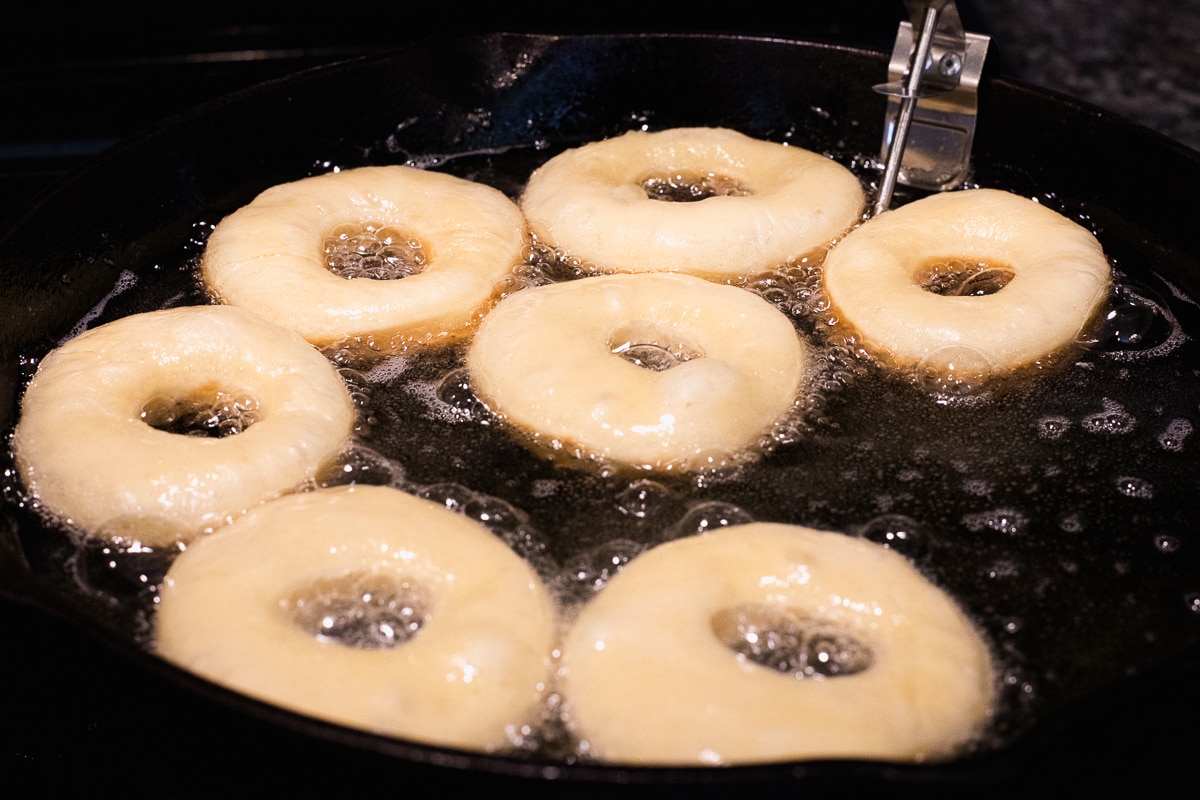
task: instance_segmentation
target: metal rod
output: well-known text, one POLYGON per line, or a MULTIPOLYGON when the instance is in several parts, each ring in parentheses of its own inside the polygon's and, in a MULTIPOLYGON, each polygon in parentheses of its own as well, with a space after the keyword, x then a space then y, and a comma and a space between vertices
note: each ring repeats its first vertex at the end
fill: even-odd
POLYGON ((923 70, 931 49, 940 11, 937 3, 932 3, 926 7, 922 26, 905 79, 903 95, 899 98, 899 110, 891 143, 889 148, 884 171, 872 215, 877 215, 888 210, 899 174, 902 159, 917 101, 923 70))

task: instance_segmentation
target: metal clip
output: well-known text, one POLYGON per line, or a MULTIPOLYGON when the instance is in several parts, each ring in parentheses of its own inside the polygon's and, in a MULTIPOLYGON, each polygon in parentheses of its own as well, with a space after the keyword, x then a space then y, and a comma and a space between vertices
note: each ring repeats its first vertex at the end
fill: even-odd
POLYGON ((874 211, 877 215, 889 207, 895 183, 938 192, 953 188, 964 182, 968 172, 976 119, 978 86, 990 37, 965 32, 954 0, 904 0, 912 21, 901 21, 889 65, 889 83, 877 85, 874 90, 889 96, 881 153, 886 165, 874 211))

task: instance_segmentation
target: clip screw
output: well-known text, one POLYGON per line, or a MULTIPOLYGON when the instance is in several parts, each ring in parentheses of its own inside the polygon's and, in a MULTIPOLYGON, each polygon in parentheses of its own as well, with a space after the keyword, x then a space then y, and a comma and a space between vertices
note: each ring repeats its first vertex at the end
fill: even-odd
POLYGON ((963 63, 962 58, 958 53, 947 53, 940 59, 939 68, 941 75, 948 78, 958 75, 961 71, 963 63))

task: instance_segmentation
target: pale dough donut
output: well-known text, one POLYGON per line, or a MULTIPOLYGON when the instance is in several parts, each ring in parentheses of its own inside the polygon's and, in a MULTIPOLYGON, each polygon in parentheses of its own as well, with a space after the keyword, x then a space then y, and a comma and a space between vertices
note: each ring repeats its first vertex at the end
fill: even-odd
POLYGON ((960 371, 985 378, 1033 363, 1072 344, 1108 295, 1112 271, 1098 242, 1090 232, 1059 214, 1028 199, 998 190, 976 189, 930 196, 874 217, 846 236, 829 254, 824 265, 823 280, 835 313, 845 325, 859 334, 866 349, 900 368, 920 366, 938 372, 960 371), (930 268, 951 262, 981 264, 1010 272, 1013 278, 996 293, 979 296, 941 296, 921 287, 930 268))
POLYGON ((318 347, 348 341, 387 353, 401 350, 415 342, 451 340, 463 334, 491 302, 496 286, 519 261, 525 241, 525 224, 518 206, 494 188, 444 174, 400 166, 362 168, 322 175, 272 187, 220 222, 209 238, 200 266, 209 291, 222 302, 245 307, 296 331, 318 347), (420 272, 398 279, 344 278, 332 273, 326 264, 325 241, 336 228, 379 225, 420 242, 428 262, 420 272))
POLYGON ((297 335, 239 308, 199 305, 133 315, 85 332, 48 354, 26 390, 14 439, 15 458, 27 490, 47 509, 83 528, 91 536, 139 542, 149 546, 166 545, 216 526, 249 507, 294 488, 312 478, 321 465, 338 454, 353 434, 356 412, 344 382, 329 361, 297 335), (258 419, 236 435, 213 438, 184 435, 153 427, 142 419, 148 401, 210 401, 220 392, 250 399, 258 419))
POLYGON ((572 726, 600 761, 644 765, 724 764, 824 758, 858 758, 916 762, 948 756, 976 736, 991 713, 994 680, 988 647, 956 605, 895 552, 860 539, 790 525, 754 523, 669 542, 634 558, 582 611, 566 637, 562 653, 563 692, 572 726), (735 652, 718 638, 719 619, 735 609, 762 607, 792 613, 792 617, 851 638, 869 650, 869 665, 861 671, 833 676, 797 675, 759 664, 735 652))
POLYGON ((544 447, 574 449, 581 457, 657 470, 688 470, 717 463, 754 445, 795 402, 805 370, 805 348, 789 320, 765 300, 749 291, 679 274, 647 273, 599 276, 523 290, 505 298, 484 320, 469 350, 467 364, 472 386, 487 405, 510 423, 532 434, 544 447), (631 345, 649 345, 660 354, 668 351, 687 359, 661 372, 636 365, 614 352, 631 345))
POLYGON ((860 220, 865 198, 857 177, 831 159, 803 149, 750 138, 732 130, 716 128, 683 128, 651 133, 637 131, 563 152, 534 172, 519 202, 536 237, 602 272, 679 271, 717 280, 769 272, 791 259, 825 247, 860 220), (647 180, 702 179, 711 174, 717 183, 731 183, 745 194, 710 196, 690 203, 652 200, 643 187, 647 180))
MULTIPOLYGON (((539 703, 548 674, 554 631, 554 608, 533 569, 484 527, 433 503, 386 487, 356 486, 295 494, 264 504, 225 528, 192 544, 172 565, 163 584, 156 614, 156 652, 177 665, 236 691, 311 716, 384 735, 473 750, 494 750, 507 744, 505 728, 526 722, 539 703), (366 600, 395 609, 412 608, 423 622, 410 638, 396 637, 388 648, 352 646, 305 629, 305 605, 316 609, 310 616, 324 630, 331 626, 321 615, 353 608, 370 613, 366 600), (362 598, 364 584, 375 595, 362 598)), ((397 617, 383 617, 383 625, 395 625, 397 617)))

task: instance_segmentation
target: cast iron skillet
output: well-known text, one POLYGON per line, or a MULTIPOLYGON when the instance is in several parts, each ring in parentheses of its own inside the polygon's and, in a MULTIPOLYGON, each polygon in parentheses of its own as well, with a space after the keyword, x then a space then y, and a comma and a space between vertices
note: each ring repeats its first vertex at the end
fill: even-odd
MULTIPOLYGON (((1194 684, 1200 676, 1200 616, 1188 607, 1200 586, 1190 514, 1199 473, 1193 441, 1174 451, 1160 445, 1168 422, 1193 419, 1200 407, 1196 356, 1188 339, 1162 358, 1170 315, 1195 332, 1200 236, 1181 197, 1200 180, 1200 155, 1150 132, 1078 103, 1000 80, 984 82, 971 182, 1037 197, 1093 228, 1136 297, 1121 307, 1160 309, 1141 341, 1128 335, 1126 314, 1098 334, 1097 354, 1063 368, 1053 389, 1015 389, 1010 397, 1034 407, 1024 431, 968 409, 939 410, 927 397, 880 378, 863 379, 829 402, 837 428, 820 428, 810 446, 784 451, 772 463, 785 480, 759 483, 753 477, 698 494, 701 499, 731 504, 756 516, 864 534, 885 524, 917 529, 920 548, 909 555, 958 597, 992 638, 1006 663, 998 738, 979 752, 940 766, 826 762, 711 770, 618 768, 457 753, 345 730, 242 698, 163 664, 140 649, 149 615, 140 606, 141 578, 157 565, 127 558, 112 570, 103 550, 77 555, 61 531, 46 528, 7 485, 0 539, 0 596, 98 638, 114 649, 134 681, 166 688, 181 717, 170 734, 217 759, 216 772, 199 766, 183 773, 219 783, 220 764, 247 763, 271 770, 292 754, 323 766, 292 779, 306 789, 388 770, 400 782, 431 775, 447 783, 495 787, 511 781, 528 792, 567 784, 571 790, 681 787, 690 793, 751 788, 769 793, 837 787, 936 790, 1013 788, 1052 764, 1062 781, 1132 775, 1160 754, 1181 754, 1197 735, 1162 738, 1160 723, 1184 720, 1197 706, 1194 684), (917 448, 891 425, 926 415, 945 440, 917 448), (1069 430, 1053 443, 1032 433, 1039 419, 1063 417, 1074 412, 1069 430), (828 463, 848 464, 859 476, 816 482, 828 463)), ((4 429, 15 424, 22 385, 43 355, 104 300, 101 321, 169 300, 182 265, 198 252, 207 227, 269 185, 338 167, 407 162, 487 182, 516 197, 529 170, 564 148, 636 128, 719 125, 825 152, 872 181, 885 102, 868 88, 887 73, 884 54, 816 44, 711 36, 553 37, 497 34, 421 44, 384 56, 314 70, 237 94, 177 118, 114 149, 54 188, 0 234, 0 356, 4 429), (113 293, 132 274, 136 290, 113 293)), ((541 464, 515 466, 520 450, 499 444, 491 471, 518 483, 543 477, 541 464)), ((418 484, 445 480, 448 468, 434 457, 409 467, 418 484)), ((138 768, 146 778, 178 773, 182 756, 138 768)), ((550 539, 550 553, 561 561, 590 542, 550 539)), ((558 512, 533 509, 544 531, 558 512)), ((501 496, 498 483, 479 490, 501 496)))

